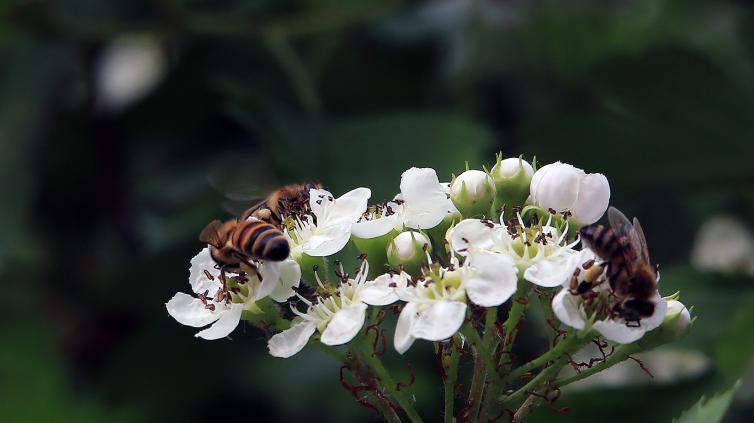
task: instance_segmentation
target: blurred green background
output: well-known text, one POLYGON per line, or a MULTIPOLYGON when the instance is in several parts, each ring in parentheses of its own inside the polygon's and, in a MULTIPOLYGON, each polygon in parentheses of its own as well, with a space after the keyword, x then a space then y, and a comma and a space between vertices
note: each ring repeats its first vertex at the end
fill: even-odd
MULTIPOLYGON (((642 219, 654 261, 661 264, 663 294, 681 290, 684 303, 695 305, 699 321, 692 334, 673 348, 646 359, 656 378, 637 377, 635 364, 614 375, 567 392, 559 404, 572 408, 565 415, 542 409, 532 417, 537 421, 668 421, 703 395, 728 388, 737 378, 744 378, 727 420, 752 421, 754 396, 754 239, 754 14, 747 1, 586 1, 446 0, 442 1, 354 0, 6 0, 0 3, 0 268, 5 297, 0 317, 0 413, 5 421, 216 421, 234 418, 273 421, 376 421, 337 384, 338 364, 312 347, 286 361, 267 356, 264 333, 241 326, 230 341, 205 342, 169 317, 163 305, 176 291, 187 291, 188 260, 201 248, 196 234, 209 220, 224 216, 223 199, 248 200, 279 184, 318 178, 337 195, 356 186, 371 186, 374 201, 392 197, 398 189, 400 173, 410 166, 433 166, 445 181, 465 167, 491 163, 496 151, 549 163, 558 159, 609 177, 614 205, 642 219), (698 229, 720 214, 723 223, 699 236, 698 229)), ((404 359, 391 350, 384 357, 399 379, 408 380, 407 362, 411 362, 419 380, 411 389, 428 421, 440 419, 441 386, 429 343, 418 343, 404 359)), ((518 355, 525 358, 543 350, 545 344, 535 315, 531 317, 518 355)))

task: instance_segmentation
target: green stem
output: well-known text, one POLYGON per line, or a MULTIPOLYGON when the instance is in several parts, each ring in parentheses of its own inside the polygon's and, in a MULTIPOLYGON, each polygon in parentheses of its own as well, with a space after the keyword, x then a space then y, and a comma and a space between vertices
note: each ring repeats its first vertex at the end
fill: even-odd
POLYGON ((590 336, 580 337, 578 332, 572 332, 558 343, 554 347, 538 357, 517 368, 506 376, 503 383, 506 384, 516 380, 524 374, 547 364, 557 359, 565 353, 572 352, 591 339, 590 336))
POLYGON ((464 419, 465 421, 476 422, 480 407, 486 377, 485 370, 484 360, 479 358, 482 354, 475 344, 473 345, 474 357, 474 365, 471 383, 467 400, 470 404, 468 410, 468 418, 464 419))
POLYGON ((548 294, 549 290, 537 296, 542 309, 544 317, 547 323, 547 327, 546 332, 548 335, 549 345, 553 346, 553 343, 557 335, 557 331, 552 327, 550 327, 550 324, 555 325, 557 321, 552 309, 551 300, 550 296, 548 294))
MULTIPOLYGON (((486 313, 484 334, 483 338, 484 344, 487 346, 490 357, 494 356, 498 343, 497 330, 495 326, 497 319, 497 307, 492 307, 487 309, 486 313)), ((502 383, 493 383, 488 385, 487 390, 484 396, 479 417, 482 420, 487 420, 491 418, 491 414, 495 405, 495 400, 502 383)), ((497 375, 497 371, 493 368, 490 374, 497 375)))
POLYGON ((494 341, 496 332, 495 323, 497 319, 497 307, 491 307, 486 309, 485 323, 483 341, 489 352, 494 353, 493 346, 494 341))
MULTIPOLYGON (((450 345, 451 351, 449 365, 446 370, 446 377, 444 381, 444 423, 452 423, 454 419, 455 385, 457 381, 459 361, 460 361, 460 354, 458 350, 454 345, 450 345)), ((440 344, 436 344, 438 349, 440 344)))
POLYGON ((367 397, 368 401, 372 404, 378 409, 385 419, 385 421, 392 423, 401 423, 401 419, 396 412, 387 399, 375 394, 368 394, 367 397))
POLYGON ((555 383, 557 387, 562 387, 593 375, 628 359, 630 355, 634 354, 642 350, 642 348, 635 344, 630 344, 617 349, 614 354, 613 354, 604 361, 601 362, 572 376, 561 379, 555 383))
POLYGON ((542 401, 542 397, 537 395, 532 394, 526 399, 514 414, 513 421, 516 422, 523 422, 526 418, 531 410, 538 406, 541 401, 542 401))
POLYGON ((491 354, 487 348, 487 346, 471 323, 466 323, 461 329, 461 334, 471 342, 481 358, 487 372, 491 375, 496 383, 500 381, 499 376, 496 371, 496 367, 491 354))
MULTIPOLYGON (((515 295, 514 294, 512 305, 507 318, 503 325, 505 331, 502 348, 505 350, 510 349, 515 341, 517 333, 517 329, 528 303, 528 296, 530 289, 531 291, 532 284, 523 280, 519 280, 519 287, 515 295)), ((510 355, 505 353, 501 355, 499 365, 502 366, 510 355)))
POLYGON ((510 395, 500 397, 499 400, 508 405, 514 404, 522 399, 525 395, 529 395, 530 392, 537 392, 541 386, 548 383, 551 379, 555 377, 562 367, 566 364, 567 359, 564 355, 554 362, 551 366, 544 369, 535 377, 525 385, 510 395))
POLYGON ((404 410, 410 421, 415 423, 422 422, 422 420, 407 397, 403 393, 397 389, 397 384, 383 365, 380 359, 374 354, 373 349, 369 341, 368 336, 362 336, 360 340, 354 340, 358 348, 362 351, 363 357, 367 362, 374 372, 381 386, 393 397, 404 410))

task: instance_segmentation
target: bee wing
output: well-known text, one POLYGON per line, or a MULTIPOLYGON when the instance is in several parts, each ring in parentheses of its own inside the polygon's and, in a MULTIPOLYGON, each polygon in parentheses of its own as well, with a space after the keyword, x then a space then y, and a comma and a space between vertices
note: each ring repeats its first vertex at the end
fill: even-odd
POLYGON ((200 241, 213 246, 217 248, 221 248, 223 243, 222 237, 220 234, 220 230, 224 224, 219 220, 213 220, 200 232, 199 239, 200 241))
POLYGON ((241 221, 245 221, 257 211, 262 208, 267 207, 267 202, 268 201, 264 200, 248 208, 240 214, 239 220, 241 221))
MULTIPOLYGON (((612 228, 618 236, 625 236, 631 244, 632 249, 638 256, 637 258, 649 263, 648 254, 646 247, 646 243, 640 224, 638 227, 638 232, 635 225, 631 223, 625 215, 617 209, 611 206, 608 210, 608 219, 612 228)), ((634 223, 638 223, 638 220, 634 219, 634 223)))
POLYGON ((649 255, 646 241, 644 233, 641 225, 638 219, 634 217, 633 222, 634 232, 638 239, 640 255, 643 261, 648 264, 650 263, 649 255))
POLYGON ((240 217, 239 221, 240 220, 245 220, 244 215, 245 217, 250 210, 259 208, 260 205, 264 204, 264 200, 262 200, 262 197, 255 197, 254 199, 244 200, 227 199, 221 203, 223 209, 227 212, 234 216, 240 217))

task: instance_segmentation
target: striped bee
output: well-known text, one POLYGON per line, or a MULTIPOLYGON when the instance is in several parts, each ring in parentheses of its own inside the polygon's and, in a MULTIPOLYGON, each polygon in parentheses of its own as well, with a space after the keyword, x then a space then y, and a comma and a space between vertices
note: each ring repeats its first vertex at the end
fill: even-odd
POLYGON ((280 226, 289 217, 296 217, 305 214, 309 211, 309 205, 310 189, 322 189, 322 185, 317 181, 312 181, 301 184, 292 184, 284 186, 274 191, 263 201, 251 207, 241 214, 240 220, 244 221, 250 217, 254 217, 260 220, 280 226))
POLYGON ((611 227, 595 224, 580 229, 580 233, 583 244, 605 261, 605 274, 612 290, 615 300, 611 307, 611 312, 615 315, 624 318, 628 326, 637 326, 640 320, 654 314, 655 305, 651 300, 657 290, 657 271, 650 263, 645 237, 638 219, 634 218, 632 224, 624 214, 611 206, 607 213, 611 227))
POLYGON ((252 217, 241 221, 234 219, 223 222, 216 220, 209 223, 200 233, 199 240, 210 245, 211 253, 213 260, 225 269, 239 269, 242 263, 249 264, 250 259, 274 261, 282 261, 288 257, 290 250, 287 240, 278 226, 252 217))

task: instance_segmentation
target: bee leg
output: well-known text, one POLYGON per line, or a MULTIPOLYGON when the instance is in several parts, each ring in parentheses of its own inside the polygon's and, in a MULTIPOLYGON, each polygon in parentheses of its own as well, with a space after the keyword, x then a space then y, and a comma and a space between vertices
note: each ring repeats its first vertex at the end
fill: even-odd
POLYGON ((626 326, 629 327, 637 328, 641 326, 640 321, 638 320, 626 320, 626 326))

